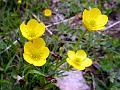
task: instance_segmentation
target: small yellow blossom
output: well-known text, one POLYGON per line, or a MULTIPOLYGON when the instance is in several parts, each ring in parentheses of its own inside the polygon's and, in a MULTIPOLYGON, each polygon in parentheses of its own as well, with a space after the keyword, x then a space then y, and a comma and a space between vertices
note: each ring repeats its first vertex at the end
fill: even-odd
POLYGON ((35 66, 41 66, 45 64, 46 63, 46 59, 49 55, 49 51, 48 47, 45 46, 46 44, 42 38, 39 38, 35 39, 32 41, 30 41, 26 43, 25 43, 24 47, 24 51, 23 56, 26 62, 27 61, 29 63, 34 65, 35 66))
POLYGON ((18 4, 21 4, 22 2, 22 0, 18 0, 18 4))
POLYGON ((92 60, 91 59, 87 57, 87 55, 84 50, 79 50, 75 53, 74 51, 70 51, 69 49, 68 54, 68 58, 66 59, 68 63, 74 67, 75 68, 79 70, 84 70, 86 66, 87 67, 88 67, 92 65, 92 60))
POLYGON ((41 36, 42 36, 45 31, 45 25, 43 23, 39 23, 34 19, 30 19, 27 24, 27 25, 24 23, 21 24, 20 27, 21 32, 23 36, 29 40, 32 40, 37 38, 41 36))
POLYGON ((52 10, 50 9, 45 9, 43 12, 45 17, 46 15, 48 17, 52 15, 52 10))
POLYGON ((105 28, 105 25, 108 21, 108 17, 107 16, 102 14, 100 10, 98 8, 94 8, 90 10, 86 10, 86 8, 83 13, 82 20, 82 21, 84 25, 89 31, 93 31, 100 30, 105 28))

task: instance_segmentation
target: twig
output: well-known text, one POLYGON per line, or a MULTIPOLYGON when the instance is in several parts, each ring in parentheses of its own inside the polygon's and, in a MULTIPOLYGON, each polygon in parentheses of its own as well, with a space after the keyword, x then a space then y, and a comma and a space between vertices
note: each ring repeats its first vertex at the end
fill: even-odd
MULTIPOLYGON (((52 35, 52 32, 48 29, 49 27, 57 25, 61 23, 65 23, 69 21, 74 19, 76 16, 74 16, 68 19, 63 20, 52 24, 46 26, 46 29, 49 34, 52 35)), ((40 22, 40 19, 33 13, 32 12, 32 16, 40 22)))
POLYGON ((47 28, 52 26, 57 25, 61 23, 65 23, 69 21, 74 19, 76 16, 74 16, 68 19, 65 19, 65 20, 54 23, 46 26, 47 28))
POLYGON ((96 90, 96 86, 93 73, 91 73, 92 78, 92 82, 93 90, 96 90))
POLYGON ((102 30, 101 31, 97 31, 99 34, 106 35, 101 32, 102 31, 104 31, 109 29, 120 23, 120 21, 118 21, 116 22, 102 30))
POLYGON ((120 23, 120 21, 118 21, 109 26, 102 30, 107 30, 111 28, 120 23))
POLYGON ((39 18, 33 13, 32 12, 32 16, 37 20, 40 22, 41 22, 39 18))

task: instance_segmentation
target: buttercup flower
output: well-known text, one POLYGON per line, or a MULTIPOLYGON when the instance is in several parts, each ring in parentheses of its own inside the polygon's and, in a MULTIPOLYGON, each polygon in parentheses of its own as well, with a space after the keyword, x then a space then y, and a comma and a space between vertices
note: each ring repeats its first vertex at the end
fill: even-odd
POLYGON ((21 4, 22 0, 18 0, 18 4, 21 4))
POLYGON ((84 50, 79 50, 75 53, 74 51, 68 51, 67 55, 68 53, 68 58, 66 59, 68 63, 74 67, 75 68, 79 70, 84 70, 86 66, 87 67, 88 67, 92 65, 92 60, 91 59, 87 57, 87 55, 84 50))
POLYGON ((30 19, 27 24, 26 26, 25 23, 23 23, 20 25, 20 29, 23 36, 29 40, 32 40, 37 38, 41 36, 42 36, 45 31, 45 25, 43 23, 39 23, 34 19, 30 19))
POLYGON ((46 45, 43 39, 42 38, 39 38, 35 39, 32 41, 30 41, 26 43, 25 43, 24 47, 24 51, 23 56, 25 60, 29 63, 34 65, 35 66, 41 66, 45 64, 46 63, 46 59, 49 55, 49 49, 46 47, 44 46, 46 45))
POLYGON ((82 20, 82 21, 84 25, 89 31, 93 31, 100 30, 105 28, 105 25, 108 21, 108 17, 107 16, 102 14, 100 10, 98 8, 94 8, 90 10, 86 10, 86 8, 83 13, 82 20))
POLYGON ((50 9, 45 9, 43 12, 45 17, 46 15, 48 17, 52 15, 52 10, 50 9))

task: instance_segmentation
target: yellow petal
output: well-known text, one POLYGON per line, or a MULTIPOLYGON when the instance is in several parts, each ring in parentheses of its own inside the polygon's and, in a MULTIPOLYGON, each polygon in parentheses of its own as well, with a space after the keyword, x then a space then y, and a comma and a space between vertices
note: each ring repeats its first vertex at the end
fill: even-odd
POLYGON ((105 29, 105 26, 100 26, 102 27, 95 27, 91 28, 90 32, 91 31, 95 31, 105 29))
POLYGON ((101 15, 101 11, 97 8, 92 8, 90 11, 90 16, 91 18, 95 18, 99 15, 101 15))
POLYGON ((38 24, 39 24, 37 20, 33 19, 30 19, 27 24, 27 25, 30 29, 34 29, 37 25, 38 24))
MULTIPOLYGON (((79 63, 75 63, 74 61, 71 61, 71 67, 72 65, 75 69, 80 70, 84 70, 86 68, 79 63)), ((69 61, 69 63, 70 63, 70 62, 69 61)))
POLYGON ((103 27, 108 21, 108 17, 105 15, 99 15, 96 19, 97 26, 99 27, 103 27))
POLYGON ((26 39, 30 40, 33 40, 40 37, 41 36, 42 36, 45 31, 45 25, 42 23, 38 23, 32 28, 29 27, 29 36, 27 37, 30 37, 26 39))
POLYGON ((49 51, 48 47, 41 47, 40 52, 39 52, 41 57, 39 58, 43 59, 46 59, 49 55, 50 51, 49 51))
POLYGON ((80 70, 84 70, 85 68, 86 67, 79 65, 81 66, 73 66, 75 69, 80 70))
POLYGON ((78 50, 76 53, 76 57, 80 59, 80 60, 84 60, 87 56, 87 55, 84 50, 78 50))
POLYGON ((32 57, 28 54, 24 53, 23 56, 25 61, 27 61, 29 63, 34 65, 35 66, 43 66, 46 62, 46 60, 38 59, 30 58, 32 57))
POLYGON ((32 58, 31 60, 30 54, 28 54, 24 53, 23 56, 24 60, 31 64, 32 64, 34 60, 32 58))
POLYGON ((45 42, 42 38, 39 38, 35 39, 33 41, 29 41, 25 43, 24 48, 24 52, 30 52, 34 49, 37 49, 35 50, 39 49, 44 46, 45 48, 45 42))
POLYGON ((85 26, 87 30, 90 30, 91 28, 90 24, 88 23, 90 23, 89 20, 88 18, 88 20, 84 20, 82 21, 84 26, 85 26))
POLYGON ((37 60, 33 62, 33 65, 36 66, 43 66, 46 62, 46 60, 37 60))
POLYGON ((90 11, 89 11, 85 9, 83 12, 82 18, 84 22, 84 20, 89 20, 90 18, 90 11))
POLYGON ((27 52, 33 54, 31 53, 36 53, 36 52, 41 54, 44 55, 43 58, 44 56, 47 57, 48 56, 50 51, 49 51, 48 47, 45 47, 45 43, 43 39, 42 38, 39 38, 35 39, 36 40, 26 42, 24 46, 24 52, 27 52))
POLYGON ((76 61, 74 60, 69 59, 71 58, 67 58, 66 61, 72 66, 76 69, 79 70, 84 70, 86 68, 83 66, 81 66, 81 63, 74 62, 76 61))
POLYGON ((81 64, 81 66, 88 67, 92 65, 92 60, 90 58, 86 58, 81 64))
POLYGON ((76 58, 75 52, 70 50, 69 49, 68 53, 67 53, 69 58, 73 60, 76 58))
POLYGON ((85 27, 88 29, 89 25, 90 17, 90 11, 89 11, 85 9, 83 12, 82 19, 82 21, 85 27))
POLYGON ((101 26, 97 25, 97 24, 93 26, 89 24, 87 24, 86 27, 88 31, 94 31, 101 30, 105 28, 105 26, 101 26))
POLYGON ((33 46, 32 42, 30 41, 28 42, 26 42, 24 46, 24 52, 29 53, 34 49, 33 46))
POLYGON ((25 38, 29 38, 29 31, 27 26, 23 23, 20 25, 20 29, 22 34, 25 38))
POLYGON ((36 47, 36 49, 41 48, 41 47, 46 45, 45 41, 41 38, 36 38, 38 39, 34 39, 33 42, 34 47, 36 47))
POLYGON ((45 31, 45 25, 43 23, 39 23, 34 27, 33 31, 36 35, 36 39, 37 38, 43 35, 45 31))
POLYGON ((67 58, 66 61, 71 65, 73 65, 73 63, 71 59, 69 58, 67 58))

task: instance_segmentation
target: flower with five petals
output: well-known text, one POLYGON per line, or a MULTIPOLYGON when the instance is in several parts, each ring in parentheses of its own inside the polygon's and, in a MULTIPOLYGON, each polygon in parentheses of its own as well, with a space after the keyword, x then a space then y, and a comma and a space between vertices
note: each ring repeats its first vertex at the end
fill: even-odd
POLYGON ((97 8, 93 8, 90 10, 86 10, 86 8, 83 12, 82 19, 82 21, 84 25, 87 29, 89 31, 95 31, 100 30, 105 28, 105 25, 108 21, 108 17, 107 16, 102 14, 100 10, 97 8))
POLYGON ((29 63, 34 65, 35 66, 42 66, 46 63, 46 59, 49 55, 49 51, 50 52, 48 48, 49 47, 44 46, 46 45, 44 40, 42 38, 39 38, 35 39, 31 41, 26 42, 24 46, 24 51, 23 56, 26 62, 27 61, 29 63))
POLYGON ((80 70, 84 70, 86 66, 87 67, 88 67, 92 65, 92 60, 91 59, 87 57, 87 55, 84 50, 79 50, 75 53, 76 52, 72 51, 69 50, 67 54, 68 54, 68 58, 66 59, 68 63, 76 69, 80 70))
POLYGON ((42 23, 40 23, 34 19, 30 19, 27 24, 27 25, 24 23, 21 24, 20 27, 21 32, 23 36, 29 40, 32 40, 38 38, 43 35, 43 34, 45 31, 45 25, 42 23))

